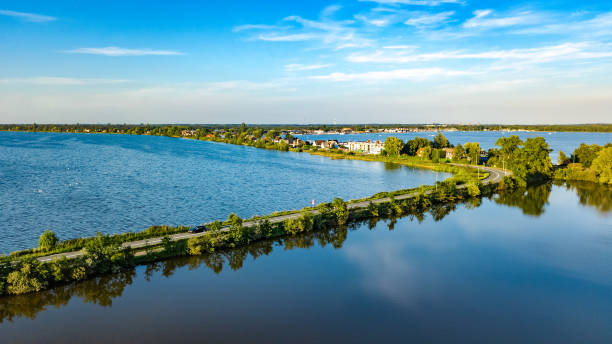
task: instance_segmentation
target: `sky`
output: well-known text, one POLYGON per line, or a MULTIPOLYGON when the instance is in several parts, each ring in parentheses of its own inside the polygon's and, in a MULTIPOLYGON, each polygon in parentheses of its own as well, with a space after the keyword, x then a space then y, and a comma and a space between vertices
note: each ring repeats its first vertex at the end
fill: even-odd
POLYGON ((433 123, 612 123, 612 1, 575 1, 380 0, 304 1, 112 1, 53 1, 3 0, 0 4, 0 123, 433 123))

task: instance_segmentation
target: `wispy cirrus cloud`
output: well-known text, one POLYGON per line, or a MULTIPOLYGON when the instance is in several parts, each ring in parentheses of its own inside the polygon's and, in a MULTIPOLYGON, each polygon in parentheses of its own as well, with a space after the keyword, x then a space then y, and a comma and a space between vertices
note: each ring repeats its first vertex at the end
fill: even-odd
POLYGON ((462 24, 464 28, 499 28, 522 25, 529 25, 538 24, 541 19, 539 16, 529 11, 520 12, 507 15, 502 15, 500 16, 496 15, 494 10, 488 9, 478 10, 473 12, 474 16, 462 24))
POLYGON ((70 50, 64 52, 68 53, 83 54, 101 55, 110 56, 146 56, 148 55, 161 56, 184 55, 184 53, 178 51, 166 50, 140 49, 131 49, 109 46, 111 47, 87 47, 70 50))
POLYGON ((415 27, 419 28, 428 27, 434 27, 442 24, 448 21, 450 17, 456 13, 453 11, 444 11, 446 12, 441 12, 433 14, 429 14, 425 13, 418 15, 412 17, 403 22, 404 24, 415 27))
POLYGON ((44 76, 46 77, 13 78, 0 79, 0 84, 20 84, 37 85, 60 86, 72 86, 95 85, 126 83, 130 80, 110 79, 82 78, 60 77, 50 77, 44 76))
POLYGON ((410 51, 402 51, 390 53, 386 51, 380 50, 370 54, 352 54, 347 57, 348 62, 361 63, 385 63, 389 64, 402 63, 423 62, 441 60, 460 60, 477 59, 500 60, 506 59, 525 60, 529 60, 534 63, 541 63, 564 59, 592 59, 612 57, 612 51, 606 45, 597 45, 586 42, 579 42, 577 43, 567 43, 551 46, 545 46, 536 48, 495 50, 480 52, 448 51, 444 51, 429 53, 415 54, 410 51))
POLYGON ((24 21, 31 22, 35 22, 39 23, 53 21, 59 19, 56 17, 44 15, 32 13, 21 12, 9 10, 0 10, 0 15, 12 17, 20 19, 24 21))
POLYGON ((348 73, 336 72, 329 74, 309 77, 310 79, 317 80, 326 80, 338 82, 361 81, 381 81, 404 80, 413 80, 418 81, 427 79, 433 77, 442 77, 463 76, 468 75, 473 73, 466 71, 456 70, 452 70, 441 68, 419 68, 415 69, 399 69, 384 71, 375 71, 360 73, 348 73))
POLYGON ((285 70, 289 72, 304 71, 316 70, 326 68, 331 66, 331 64, 314 64, 310 65, 296 64, 288 64, 284 66, 285 70))
POLYGON ((353 20, 335 20, 334 17, 337 12, 341 10, 340 6, 333 5, 325 8, 321 11, 318 19, 310 19, 297 15, 291 15, 284 18, 276 25, 247 24, 235 27, 232 31, 245 31, 247 32, 256 31, 248 38, 252 40, 259 40, 273 42, 289 42, 312 41, 318 41, 328 45, 334 45, 339 49, 355 46, 353 47, 365 46, 368 41, 357 34, 357 30, 350 26, 356 22, 353 20))
POLYGON ((372 2, 380 4, 395 5, 406 5, 427 6, 436 6, 444 4, 462 4, 465 2, 462 0, 358 0, 361 2, 372 2))
POLYGON ((261 34, 256 37, 256 39, 264 41, 277 42, 292 42, 305 41, 317 39, 320 37, 318 35, 305 33, 291 34, 268 33, 266 34, 261 34))
POLYGON ((274 25, 258 24, 248 24, 244 25, 241 25, 237 26, 232 29, 233 32, 238 32, 248 30, 265 30, 282 29, 286 29, 287 27, 278 26, 274 25))

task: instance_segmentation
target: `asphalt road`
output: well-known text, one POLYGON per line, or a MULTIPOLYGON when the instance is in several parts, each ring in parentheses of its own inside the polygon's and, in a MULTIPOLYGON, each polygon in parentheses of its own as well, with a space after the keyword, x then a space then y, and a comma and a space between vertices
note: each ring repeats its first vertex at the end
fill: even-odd
MULTIPOLYGON (((482 180, 482 184, 495 184, 501 182, 504 176, 510 175, 511 172, 499 169, 481 166, 469 166, 489 173, 488 177, 482 180)), ((123 243, 120 247, 135 249, 160 244, 162 241, 163 237, 159 237, 123 243)), ((84 255, 84 251, 74 251, 46 256, 37 258, 42 262, 48 262, 62 257, 73 258, 84 255)), ((364 208, 368 206, 370 202, 376 204, 388 202, 392 199, 388 197, 375 200, 352 203, 347 205, 348 209, 364 208)), ((203 232, 201 233, 181 233, 169 235, 170 240, 174 241, 207 235, 209 233, 203 232)), ((269 218, 270 223, 276 223, 301 216, 300 212, 269 218)), ((399 195, 395 197, 396 201, 415 197, 418 193, 414 193, 399 195)), ((258 221, 245 221, 242 225, 247 227, 255 225, 258 221)), ((220 231, 229 231, 229 227, 223 227, 220 231)), ((319 210, 313 210, 311 214, 316 215, 319 210)), ((466 166, 459 164, 451 164, 458 166, 466 166)), ((458 188, 466 187, 462 185, 458 188)))

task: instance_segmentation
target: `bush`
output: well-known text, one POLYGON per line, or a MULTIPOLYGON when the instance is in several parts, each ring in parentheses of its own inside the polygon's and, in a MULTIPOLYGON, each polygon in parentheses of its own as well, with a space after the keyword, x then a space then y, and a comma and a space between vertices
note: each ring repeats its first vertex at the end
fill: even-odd
POLYGON ((49 230, 47 230, 40 236, 38 245, 40 249, 48 250, 53 248, 57 245, 58 241, 58 238, 53 231, 49 230))
POLYGON ((476 197, 480 195, 480 191, 479 186, 473 183, 469 183, 468 185, 467 183, 467 188, 468 194, 472 197, 476 197))
POLYGON ((349 212, 346 204, 342 199, 338 198, 334 198, 333 203, 332 201, 333 213, 335 214, 337 223, 340 225, 346 224, 348 220, 349 216, 349 212))

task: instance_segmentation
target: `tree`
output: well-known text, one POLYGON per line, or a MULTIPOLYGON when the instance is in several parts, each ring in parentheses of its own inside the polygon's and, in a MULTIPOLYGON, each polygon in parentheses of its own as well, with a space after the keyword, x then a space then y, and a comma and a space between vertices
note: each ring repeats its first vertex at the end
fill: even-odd
POLYGON ((599 151, 596 158, 592 162, 591 168, 598 174, 599 182, 602 183, 612 184, 612 147, 608 147, 599 151))
POLYGON ((432 152, 432 148, 430 146, 426 146, 421 149, 421 153, 420 157, 424 159, 430 159, 431 157, 432 152))
POLYGON ((280 132, 277 130, 270 130, 266 132, 265 137, 267 139, 273 140, 278 136, 280 135, 280 132))
POLYGON ((438 132, 433 142, 433 147, 438 149, 451 147, 451 146, 447 138, 440 132, 438 132))
POLYGON ((348 220, 349 216, 349 211, 347 207, 345 202, 340 198, 335 198, 332 202, 333 211, 336 216, 337 224, 341 225, 345 224, 348 220))
POLYGON ((469 143, 465 143, 465 149, 467 153, 468 158, 470 159, 470 163, 475 165, 479 164, 480 160, 481 152, 480 144, 476 142, 467 142, 469 143))
POLYGON ((261 129, 257 129, 253 131, 253 136, 258 139, 262 137, 263 133, 263 130, 261 129))
POLYGON ((419 149, 425 147, 430 146, 430 142, 427 138, 417 137, 413 139, 408 141, 404 147, 404 153, 410 156, 416 156, 417 153, 419 149))
POLYGON ((585 167, 590 167, 594 159, 596 158, 597 154, 602 148, 601 146, 595 144, 589 145, 582 143, 574 152, 572 156, 572 162, 576 162, 580 163, 585 167))
POLYGON ((499 156, 498 160, 501 159, 501 161, 495 161, 491 163, 499 166, 501 163, 501 167, 505 167, 513 171, 520 163, 520 146, 523 145, 523 142, 517 135, 513 135, 509 137, 503 137, 499 138, 496 142, 496 146, 501 147, 499 151, 499 156))
POLYGON ((38 246, 39 244, 39 248, 48 250, 54 248, 58 242, 58 238, 54 232, 50 230, 47 230, 40 236, 38 246))
POLYGON ((533 178, 540 179, 543 177, 548 179, 552 174, 552 164, 549 153, 552 151, 543 137, 536 137, 534 138, 528 138, 524 143, 522 164, 526 166, 527 172, 527 177, 533 179, 533 178))
POLYGON ((563 151, 560 151, 559 154, 558 161, 558 165, 564 165, 568 163, 569 163, 570 160, 563 151))
POLYGON ((452 159, 452 161, 459 161, 464 158, 465 152, 465 150, 461 144, 458 144, 455 148, 452 159))
POLYGON ((404 147, 404 142, 399 139, 395 137, 389 137, 385 140, 384 145, 384 149, 385 153, 389 156, 399 156, 401 153, 404 147))

